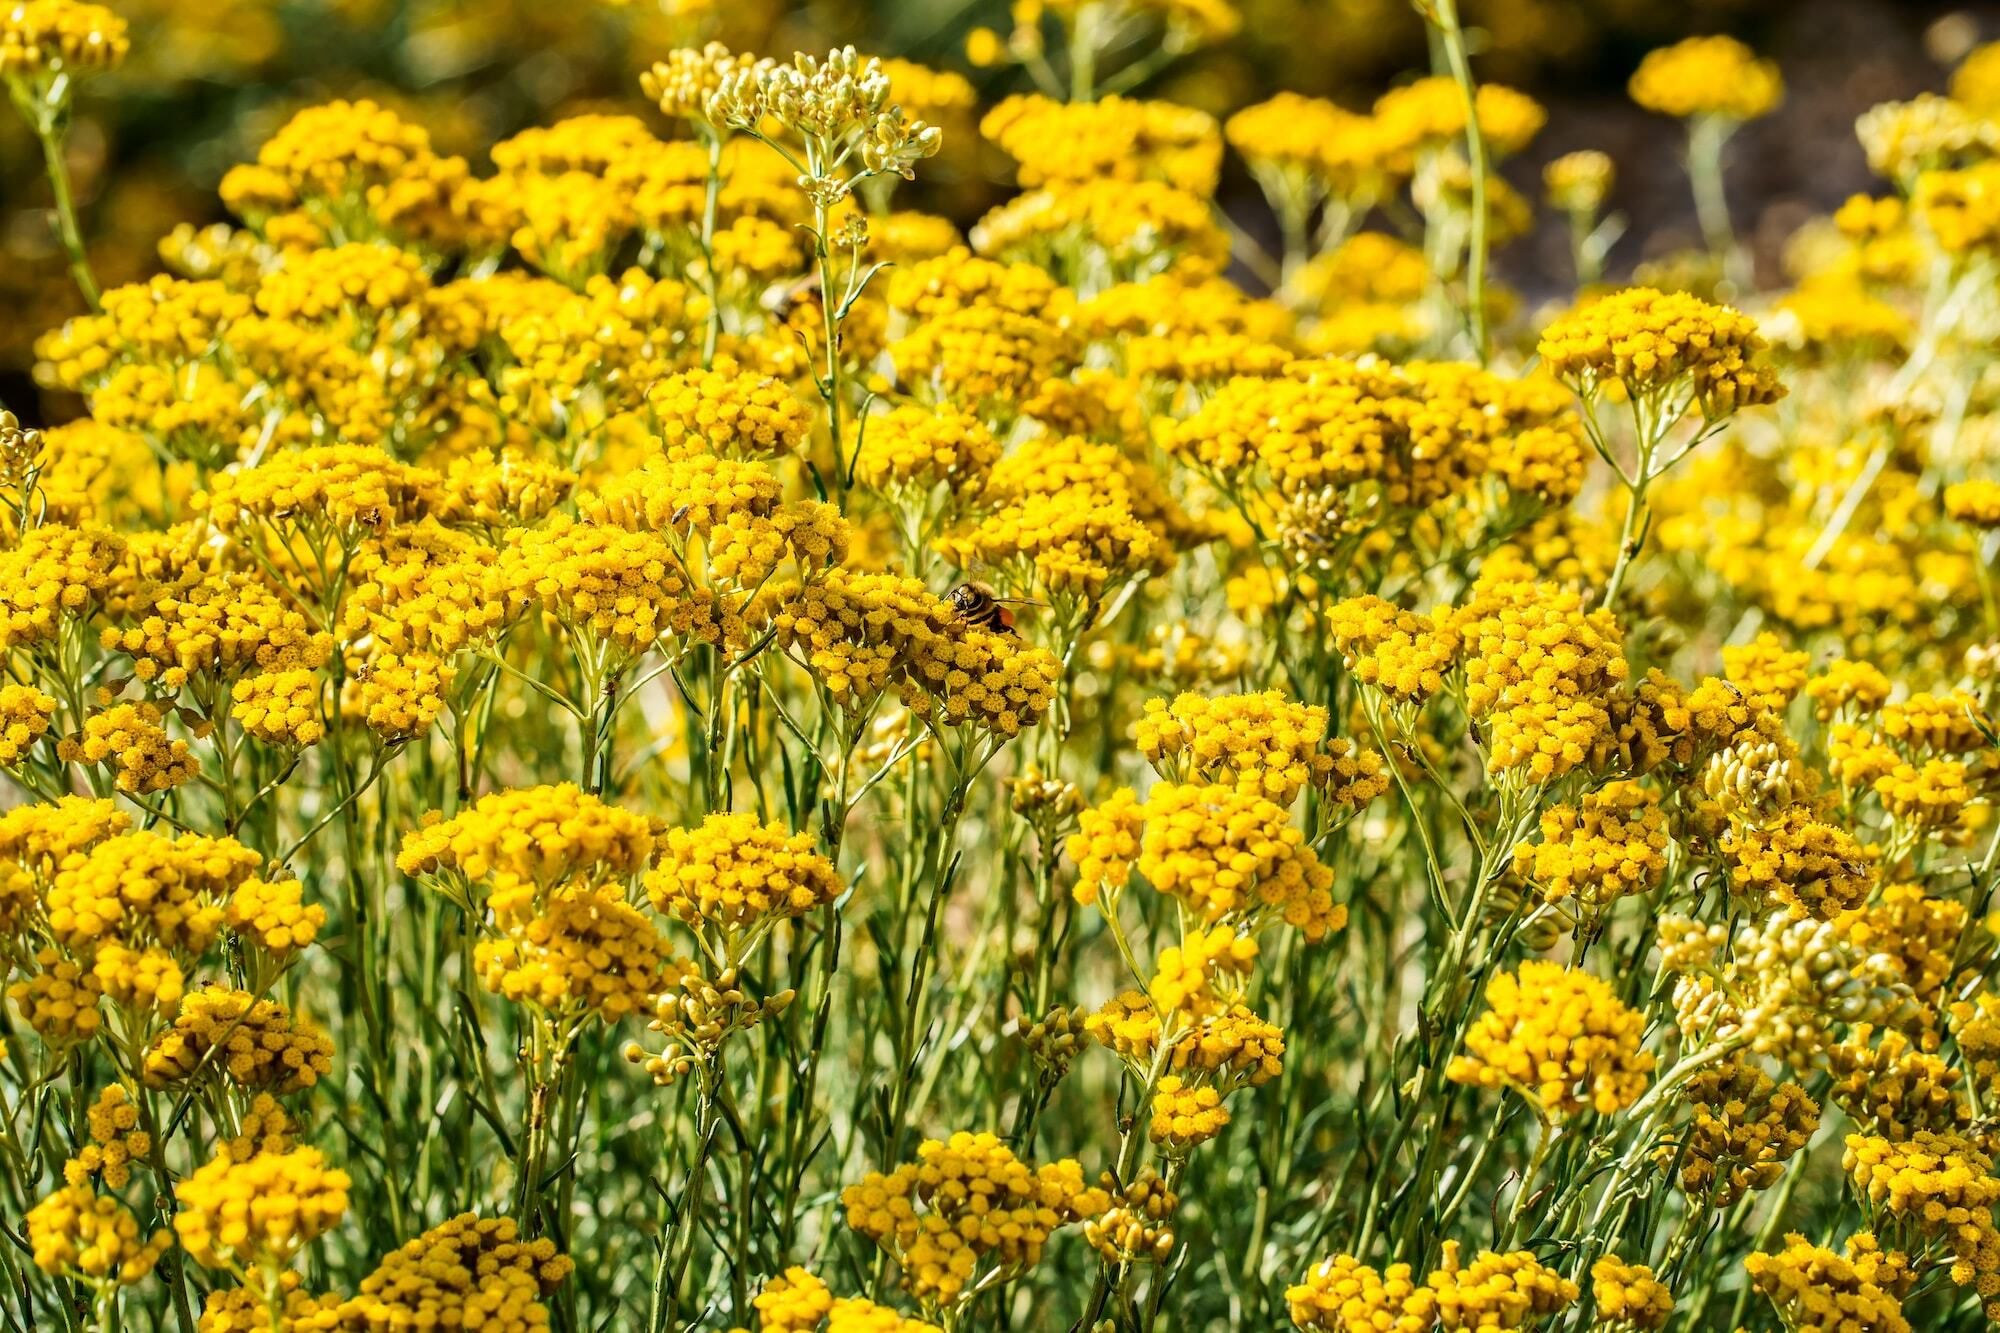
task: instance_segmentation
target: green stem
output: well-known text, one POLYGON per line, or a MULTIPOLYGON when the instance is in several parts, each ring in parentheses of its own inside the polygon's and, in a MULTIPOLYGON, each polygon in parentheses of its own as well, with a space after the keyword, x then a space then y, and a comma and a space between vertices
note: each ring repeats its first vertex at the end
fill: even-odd
POLYGON ((1478 115, 1476 85, 1471 71, 1456 0, 1436 0, 1431 18, 1439 31, 1450 72, 1459 89, 1466 123, 1465 135, 1471 190, 1467 264, 1466 318, 1476 360, 1483 366, 1489 357, 1485 291, 1488 262, 1488 180, 1490 168, 1488 153, 1478 115))

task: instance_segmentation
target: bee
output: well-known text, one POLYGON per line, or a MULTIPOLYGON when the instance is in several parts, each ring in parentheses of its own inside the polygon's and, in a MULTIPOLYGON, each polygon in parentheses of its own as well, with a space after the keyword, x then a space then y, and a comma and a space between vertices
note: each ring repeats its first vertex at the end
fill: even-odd
POLYGON ((1009 604, 1026 605, 1042 605, 1027 599, 999 597, 988 584, 974 581, 960 584, 947 594, 946 600, 962 622, 968 626, 1008 635, 1016 635, 1014 614, 1008 609, 1009 604))

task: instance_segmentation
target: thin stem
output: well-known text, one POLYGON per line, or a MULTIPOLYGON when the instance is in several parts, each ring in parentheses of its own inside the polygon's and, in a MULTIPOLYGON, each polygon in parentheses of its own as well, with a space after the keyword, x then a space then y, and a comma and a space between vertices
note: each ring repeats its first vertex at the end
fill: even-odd
POLYGON ((1489 356, 1485 291, 1488 262, 1488 180, 1490 163, 1477 109, 1477 91, 1458 14, 1457 0, 1436 0, 1430 18, 1438 30, 1450 72, 1459 88, 1466 125, 1465 134, 1470 183, 1470 213, 1467 246, 1466 318, 1476 360, 1484 366, 1489 356))

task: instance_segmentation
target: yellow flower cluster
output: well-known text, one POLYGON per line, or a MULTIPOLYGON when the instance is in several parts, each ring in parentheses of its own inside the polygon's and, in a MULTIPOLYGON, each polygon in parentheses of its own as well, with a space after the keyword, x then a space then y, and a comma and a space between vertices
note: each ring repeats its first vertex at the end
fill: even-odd
POLYGON ((1293 1326, 1318 1333, 1425 1333, 1435 1327, 1436 1293, 1413 1280, 1412 1268, 1406 1263, 1392 1264, 1380 1272, 1347 1254, 1335 1254, 1315 1265, 1303 1282, 1286 1289, 1286 1299, 1293 1326))
POLYGON ((635 876, 649 864, 654 850, 654 834, 647 819, 609 804, 570 783, 492 792, 450 819, 427 823, 404 836, 397 867, 410 876, 455 875, 470 883, 489 885, 496 893, 516 897, 572 880, 584 881, 635 876))
POLYGON ((73 961, 61 957, 53 948, 38 950, 33 973, 8 984, 7 997, 21 1017, 48 1044, 58 1049, 94 1037, 103 1026, 103 1015, 98 1007, 103 995, 102 987, 92 972, 73 961))
POLYGON ((969 1291, 1020 1276, 1039 1262, 1045 1244, 1056 1229, 1099 1214, 1111 1203, 1104 1189, 1085 1187, 1081 1169, 1073 1159, 1034 1168, 1015 1157, 994 1134, 960 1132, 945 1141, 928 1140, 919 1148, 917 1162, 900 1165, 886 1175, 874 1171, 841 1192, 849 1226, 882 1247, 902 1268, 902 1284, 927 1311, 952 1311, 969 1291))
POLYGON ((232 893, 225 918, 230 928, 250 944, 281 960, 312 944, 327 921, 326 908, 317 904, 304 904, 302 883, 295 879, 272 881, 249 879, 232 893))
POLYGON ((1514 873, 1535 883, 1552 903, 1575 896, 1590 908, 1605 908, 1627 894, 1650 892, 1664 876, 1669 839, 1666 818, 1656 794, 1634 782, 1614 782, 1584 796, 1578 803, 1551 806, 1541 815, 1541 842, 1519 844, 1513 851, 1514 873))
POLYGON ((294 749, 314 745, 325 737, 326 726, 321 714, 322 681, 315 671, 302 669, 283 671, 264 671, 237 682, 232 691, 234 702, 230 715, 241 724, 248 735, 269 745, 294 749))
POLYGON ((333 1306, 333 1328, 476 1327, 495 1333, 530 1333, 550 1326, 545 1298, 575 1270, 550 1237, 522 1241, 516 1223, 511 1218, 482 1218, 467 1212, 439 1224, 387 1255, 376 1269, 362 1280, 357 1294, 333 1306))
POLYGON ((124 1085, 112 1084, 102 1089, 87 1111, 86 1121, 90 1138, 64 1166, 64 1177, 71 1186, 82 1186, 95 1177, 114 1190, 124 1188, 130 1181, 133 1163, 146 1160, 152 1149, 152 1136, 140 1128, 139 1108, 124 1085))
POLYGON ((133 673, 142 681, 178 691, 194 677, 208 676, 227 682, 248 671, 289 671, 319 667, 331 658, 333 636, 315 629, 291 599, 259 577, 232 573, 203 578, 187 587, 169 586, 150 599, 130 624, 105 628, 103 646, 134 658, 133 673))
MULTIPOLYGON (((1337 756, 1326 740, 1328 718, 1324 708, 1299 705, 1272 691, 1256 694, 1209 697, 1185 692, 1171 701, 1150 698, 1132 736, 1140 752, 1162 777, 1177 783, 1217 783, 1288 807, 1307 786, 1321 786, 1333 772, 1337 756)), ((1356 761, 1363 780, 1380 774, 1379 756, 1361 750, 1356 761)))
POLYGON ((1009 96, 989 110, 980 122, 979 132, 1019 163, 1019 182, 1028 188, 1052 184, 1082 188, 1098 184, 1156 181, 1204 198, 1214 192, 1221 164, 1222 138, 1214 118, 1196 109, 1167 102, 1135 100, 1114 96, 1091 101, 1062 102, 1037 94, 1009 96))
POLYGON ((804 448, 812 420, 803 403, 780 379, 719 366, 715 369, 680 372, 650 389, 647 398, 659 435, 670 455, 706 451, 726 457, 764 457, 797 454, 804 448))
POLYGON ((1748 1192, 1768 1188, 1779 1180, 1788 1161, 1808 1143, 1820 1122, 1820 1108, 1796 1082, 1778 1083, 1752 1062, 1733 1060, 1698 1072, 1682 1090, 1694 1113, 1687 1125, 1664 1140, 1655 1158, 1664 1167, 1678 1160, 1681 1190, 1694 1202, 1717 1209, 1730 1207, 1748 1192))
POLYGON ((1816 818, 1806 806, 1793 805, 1771 823, 1732 826, 1722 844, 1732 892, 1753 901, 1770 901, 1794 907, 1800 912, 1826 921, 1862 902, 1873 883, 1868 855, 1856 838, 1844 827, 1816 818))
MULTIPOLYGON (((1373 106, 1373 117, 1391 158, 1456 146, 1466 133, 1465 97, 1455 81, 1446 75, 1420 78, 1383 94, 1373 106)), ((1546 124, 1547 111, 1526 94, 1499 84, 1483 83, 1478 87, 1474 107, 1482 136, 1492 154, 1509 155, 1525 148, 1546 124)))
POLYGON ((1915 1278, 1909 1258, 1899 1251, 1882 1252, 1872 1233, 1859 1232, 1849 1237, 1842 1252, 1811 1244, 1802 1235, 1787 1235, 1785 1248, 1775 1253, 1753 1253, 1744 1260, 1745 1271, 1755 1288, 1768 1297, 1782 1318, 1794 1326, 1818 1328, 1826 1333, 1911 1333, 1900 1299, 1915 1278))
POLYGON ((67 858, 53 880, 46 899, 47 921, 55 938, 73 948, 86 948, 113 937, 135 945, 154 941, 195 955, 205 951, 225 922, 225 897, 260 868, 262 858, 233 839, 185 835, 172 839, 140 830, 98 843, 81 856, 67 858))
POLYGON ((1673 1301, 1670 1289, 1658 1280, 1653 1269, 1645 1264, 1629 1263, 1607 1254, 1592 1265, 1592 1297, 1601 1318, 1634 1329, 1657 1329, 1663 1327, 1672 1315, 1673 1301))
POLYGON ((2000 1180, 1992 1175, 1992 1157, 1964 1135, 1918 1130, 1905 1142, 1858 1134, 1847 1135, 1842 1166, 1870 1207, 1917 1236, 1942 1242, 1954 1257, 1949 1271, 1954 1284, 1978 1289, 1990 1320, 2000 1313, 2000 1228, 1996 1224, 1992 1209, 2000 1199, 2000 1180))
POLYGON ((796 656, 845 707, 863 709, 892 686, 907 709, 940 726, 980 726, 1006 738, 1038 722, 1053 700, 1059 669, 1053 655, 1014 636, 969 627, 945 600, 930 593, 920 581, 890 574, 860 574, 834 569, 822 580, 785 592, 769 616, 781 648, 796 656))
POLYGON ((1443 688, 1445 675, 1456 663, 1460 644, 1455 633, 1424 615, 1396 607, 1371 593, 1337 602, 1327 614, 1327 632, 1357 680, 1402 703, 1420 703, 1443 688))
POLYGON ((1783 98, 1783 80, 1774 62, 1758 58, 1750 48, 1728 36, 1695 37, 1648 54, 1630 79, 1629 92, 1634 102, 1649 110, 1683 119, 1706 116, 1738 121, 1754 120, 1771 112, 1783 98))
POLYGON ((1230 1121, 1230 1113, 1224 1104, 1221 1089, 1209 1084, 1189 1081, 1177 1075, 1164 1075, 1157 1083, 1152 1101, 1149 1137, 1170 1159, 1184 1157, 1195 1147, 1214 1138, 1230 1121))
POLYGON ((277 1002, 213 983, 198 987, 186 995, 172 1026, 160 1034, 144 1054, 144 1079, 150 1087, 174 1086, 202 1077, 226 1078, 245 1089, 265 1089, 282 1093, 310 1087, 332 1071, 333 1043, 324 1032, 277 1002))
POLYGON ((115 590, 126 542, 108 530, 89 525, 79 526, 49 525, 30 530, 13 549, 0 555, 0 649, 12 650, 52 641, 64 624, 84 620, 115 590))
POLYGON ((1586 611, 1580 594, 1549 584, 1496 583, 1480 586, 1468 603, 1452 612, 1451 627, 1461 641, 1465 703, 1472 717, 1491 728, 1486 743, 1488 772, 1537 782, 1568 773, 1585 764, 1611 730, 1610 698, 1629 675, 1617 622, 1607 609, 1586 611))
POLYGON ((47 1274, 73 1278, 91 1285, 137 1283, 149 1274, 172 1244, 172 1235, 163 1229, 144 1237, 137 1217, 115 1198, 97 1195, 86 1185, 66 1185, 49 1194, 27 1212, 26 1222, 27 1240, 34 1264, 47 1274))
POLYGON ((1763 357, 1764 343, 1753 320, 1739 312, 1683 293, 1666 293, 1648 288, 1633 288, 1600 298, 1559 318, 1545 329, 1538 348, 1546 370, 1590 397, 1603 385, 1619 383, 1634 400, 1661 402, 1678 392, 1685 392, 1709 419, 1719 419, 1739 409, 1774 402, 1786 392, 1763 357))
POLYGON ((1126 790, 1081 816, 1078 833, 1071 838, 1066 849, 1081 871, 1075 892, 1079 901, 1093 904, 1102 890, 1121 891, 1134 865, 1154 889, 1178 900, 1200 922, 1255 930, 1280 921, 1298 928, 1313 943, 1346 925, 1347 909, 1331 901, 1332 872, 1321 863, 1283 808, 1269 800, 1227 787, 1160 783, 1141 804, 1126 790))
POLYGON ((131 47, 125 20, 106 7, 77 0, 20 0, 0 13, 0 76, 33 78, 107 70, 122 64, 131 47))
POLYGON ((1436 1313, 1440 1329, 1522 1329, 1573 1304, 1581 1293, 1577 1284, 1537 1261, 1530 1251, 1480 1252, 1469 1265, 1461 1265, 1458 1242, 1445 1241, 1440 1269, 1430 1275, 1429 1285, 1436 1298, 1436 1313))
POLYGON ((835 1297, 821 1280, 802 1267, 795 1266, 769 1279, 752 1303, 759 1316, 759 1333, 938 1333, 935 1325, 902 1316, 892 1309, 861 1298, 835 1297))
POLYGON ((300 1250, 335 1225, 348 1209, 349 1174, 330 1167, 321 1151, 307 1147, 280 1153, 259 1153, 241 1162, 227 1155, 216 1157, 176 1185, 174 1227, 181 1244, 194 1261, 204 1266, 238 1271, 287 1267, 300 1250))
POLYGON ((195 781, 201 767, 186 741, 169 737, 162 725, 160 709, 148 703, 116 705, 86 716, 81 736, 65 741, 60 748, 61 756, 70 762, 113 766, 118 790, 147 796, 195 781))
POLYGON ((846 887, 831 862, 817 852, 811 835, 791 832, 776 823, 763 823, 752 813, 711 814, 698 828, 668 830, 656 865, 643 880, 655 908, 692 926, 711 925, 727 934, 754 930, 777 920, 799 917, 839 897, 846 887))
POLYGON ((13 766, 30 753, 33 745, 47 733, 57 708, 57 699, 32 686, 10 683, 0 687, 0 766, 13 766))
POLYGON ((956 494, 975 492, 1000 454, 1000 446, 980 420, 948 408, 933 410, 905 405, 867 419, 855 467, 856 478, 865 484, 890 491, 904 486, 923 492, 941 486, 956 494))
POLYGON ((647 1008, 661 988, 667 962, 667 945, 650 920, 627 902, 623 886, 574 883, 553 888, 533 903, 524 895, 493 895, 496 933, 474 946, 474 963, 482 984, 511 1002, 535 1006, 566 1021, 587 1013, 609 1024, 647 1008))
POLYGON ((1476 1086, 1510 1089, 1529 1099, 1545 1116, 1561 1118, 1591 1110, 1608 1115, 1634 1103, 1645 1089, 1655 1060, 1640 1044, 1645 1024, 1644 1016, 1626 1007, 1608 983, 1586 972, 1547 961, 1528 960, 1514 972, 1498 972, 1486 986, 1487 1009, 1464 1036, 1465 1053, 1454 1058, 1446 1071, 1451 1080, 1476 1086))
POLYGON ((1966 1128, 1972 1117, 1955 1089, 1964 1075, 1940 1057, 1916 1046, 1903 1032, 1889 1031, 1877 1034, 1866 1024, 1857 1026, 1847 1038, 1827 1049, 1828 1069, 1834 1080, 1829 1096, 1861 1130, 1900 1142, 1921 1131, 1943 1133, 1966 1128))

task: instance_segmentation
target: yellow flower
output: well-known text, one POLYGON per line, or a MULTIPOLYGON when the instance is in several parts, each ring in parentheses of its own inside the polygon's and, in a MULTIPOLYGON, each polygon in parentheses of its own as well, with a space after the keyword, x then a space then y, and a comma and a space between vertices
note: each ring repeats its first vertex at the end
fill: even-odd
POLYGON ((1503 1254, 1482 1250, 1470 1265, 1461 1266, 1457 1241, 1444 1242, 1441 1267, 1430 1274, 1426 1282, 1437 1300, 1436 1310, 1440 1327, 1445 1330, 1526 1328, 1573 1303, 1581 1293, 1577 1284, 1538 1262, 1530 1251, 1517 1251, 1503 1254))
POLYGON ((1843 1253, 1812 1244, 1799 1234, 1787 1235, 1785 1248, 1777 1253, 1752 1253, 1743 1262, 1752 1285, 1769 1298, 1782 1318, 1797 1325, 1834 1329, 1844 1333, 1912 1333, 1899 1299, 1915 1278, 1910 1258, 1899 1251, 1882 1252, 1873 1234, 1859 1231, 1847 1239, 1843 1253))
POLYGON ((179 1207, 174 1216, 175 1231, 191 1259, 205 1267, 255 1271, 264 1267, 287 1268, 298 1251, 336 1224, 348 1209, 349 1174, 329 1167, 323 1154, 311 1147, 280 1153, 261 1153, 241 1162, 223 1155, 204 1165, 174 1187, 179 1207))
POLYGON ((1582 970, 1530 959, 1515 972, 1496 973, 1485 989, 1488 1008, 1465 1035, 1465 1054, 1453 1058, 1446 1075, 1454 1081, 1488 1088, 1508 1088, 1530 1098, 1543 1114, 1558 1119, 1592 1109, 1607 1116, 1632 1104, 1644 1091, 1655 1060, 1639 1045, 1646 1019, 1625 1006, 1606 982, 1582 970))
POLYGON ((1658 1280, 1652 1268, 1644 1264, 1624 1262, 1611 1254, 1598 1259, 1591 1268, 1592 1296, 1600 1317, 1636 1329, 1656 1329, 1664 1326, 1671 1316, 1674 1303, 1670 1289, 1658 1280))
POLYGON ((196 1079, 226 1077, 240 1088, 291 1092, 312 1086, 332 1070, 333 1042, 321 1029, 272 1000, 258 1000, 251 993, 211 983, 188 992, 171 1027, 159 1035, 144 1055, 144 1078, 149 1087, 177 1086, 196 1079))
POLYGON ((574 1265, 548 1237, 525 1241, 511 1218, 482 1218, 467 1212, 451 1218, 390 1252, 361 1284, 358 1294, 334 1304, 334 1324, 374 1328, 409 1327, 432 1321, 439 1327, 477 1326, 495 1333, 527 1333, 548 1327, 550 1317, 543 1300, 574 1271, 574 1265))
POLYGON ((699 828, 668 830, 657 864, 645 877, 646 887, 656 909, 692 925, 712 924, 726 932, 749 930, 777 919, 800 917, 839 896, 846 886, 831 862, 816 852, 811 835, 789 832, 780 825, 760 823, 753 813, 710 815, 699 828))
POLYGON ((1316 1333, 1424 1333, 1433 1327, 1437 1296, 1430 1288, 1415 1281, 1408 1263, 1392 1264, 1380 1272, 1347 1254, 1335 1254, 1315 1265, 1303 1282, 1287 1289, 1286 1298, 1293 1326, 1316 1333))
POLYGON ((1769 404, 1786 392, 1762 357, 1764 345, 1754 322, 1736 310, 1681 293, 1665 293, 1648 288, 1633 288, 1593 301, 1556 320, 1544 331, 1538 348, 1547 372, 1589 394, 1605 383, 1620 382, 1634 399, 1653 399, 1684 388, 1708 418, 1718 419, 1740 408, 1769 404))
POLYGON ((131 49, 125 20, 104 6, 73 0, 19 0, 0 12, 0 76, 42 78, 66 74, 82 74, 116 68, 131 49))
POLYGON ((916 1162, 897 1166, 887 1174, 872 1172, 843 1190, 841 1198, 849 1227, 881 1246, 901 1268, 901 1284, 927 1312, 953 1312, 969 1292, 1025 1273, 1037 1263, 1053 1231, 1101 1213, 1111 1202, 1104 1190, 1085 1187, 1080 1165, 1069 1159, 1036 1168, 1020 1160, 992 1133, 957 1132, 946 1141, 928 1140, 919 1148, 916 1162))
POLYGON ((28 1244, 35 1265, 48 1275, 73 1278, 88 1284, 130 1285, 146 1277, 172 1244, 172 1234, 162 1229, 144 1238, 137 1217, 115 1198, 97 1195, 88 1185, 67 1185, 46 1196, 29 1211, 26 1220, 28 1244))
POLYGON ((1783 98, 1783 81, 1775 63, 1757 58, 1752 49, 1727 36, 1694 37, 1647 54, 1631 78, 1628 89, 1634 102, 1649 110, 1684 119, 1703 115, 1744 122, 1770 113, 1783 98))

